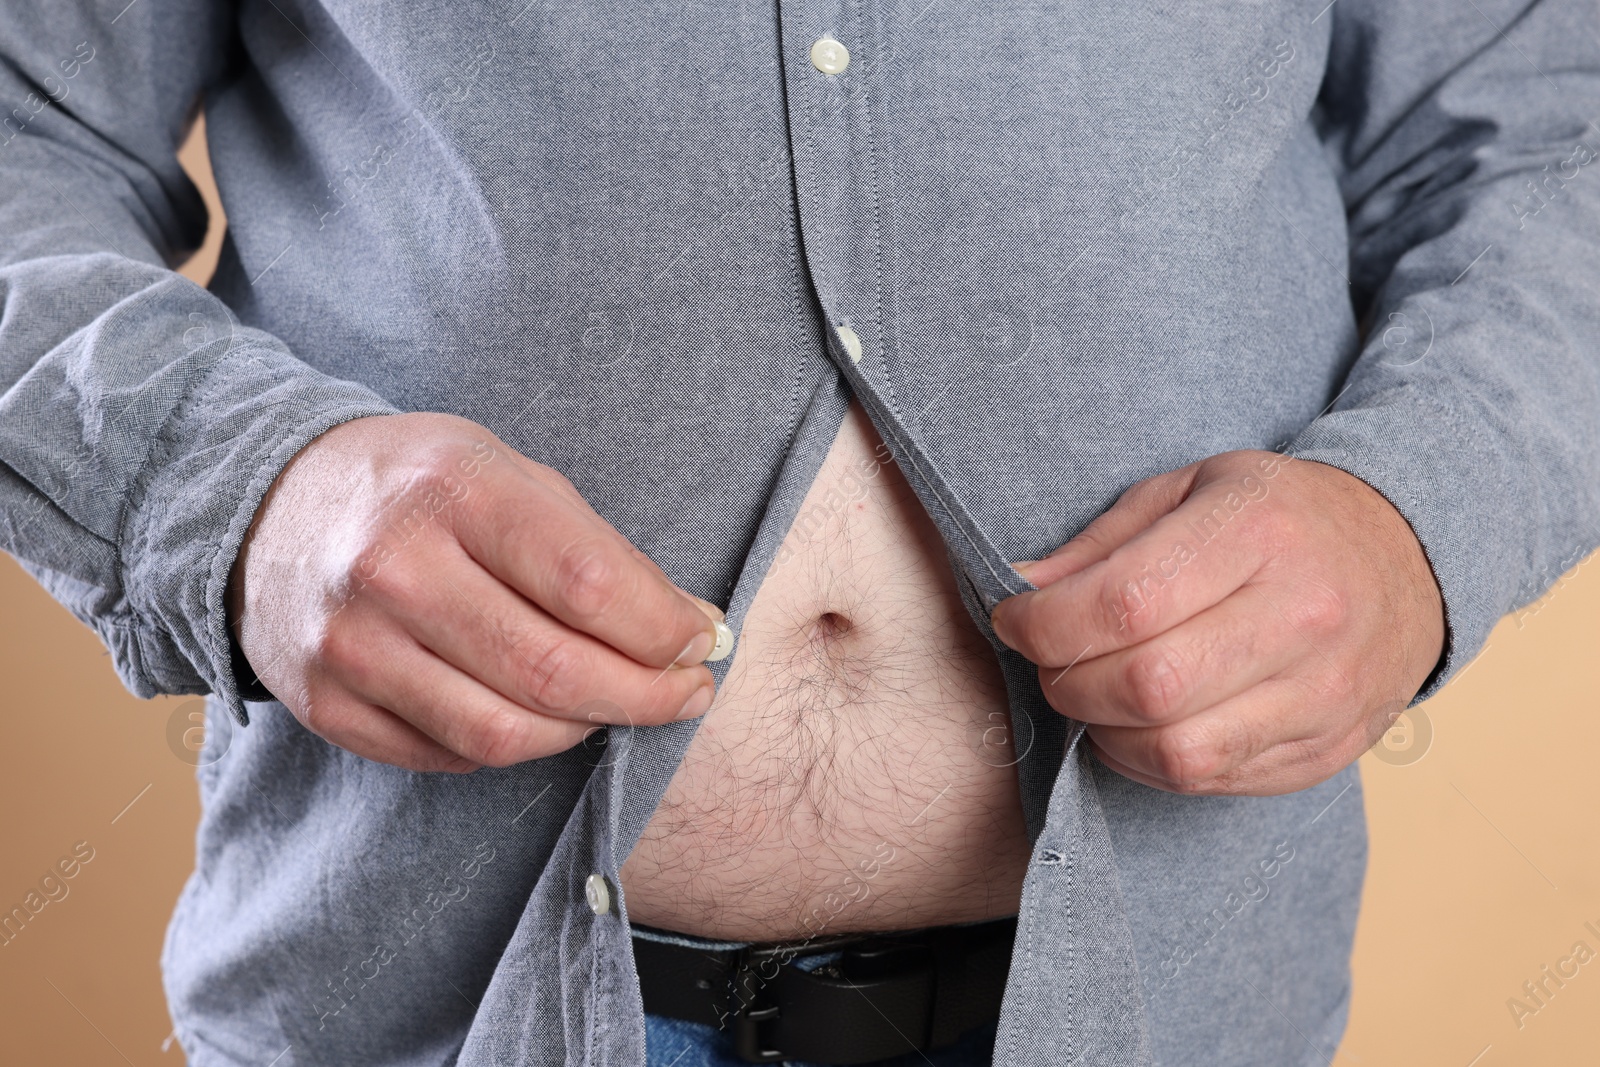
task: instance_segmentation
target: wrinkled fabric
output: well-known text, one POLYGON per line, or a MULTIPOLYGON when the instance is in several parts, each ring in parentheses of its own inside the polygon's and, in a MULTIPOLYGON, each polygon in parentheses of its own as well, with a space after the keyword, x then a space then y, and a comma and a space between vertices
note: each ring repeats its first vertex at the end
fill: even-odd
POLYGON ((624 898, 599 917, 584 904, 589 874, 617 876, 693 735, 695 723, 619 731, 558 756, 465 776, 414 773, 365 761, 320 741, 235 667, 222 590, 256 506, 289 457, 327 427, 366 415, 425 410, 462 414, 569 477, 594 508, 689 592, 723 606, 736 633, 854 397, 860 401, 943 536, 969 612, 994 646, 1008 686, 1032 862, 994 1055, 999 1065, 1325 1063, 1343 1033, 1365 838, 1357 770, 1284 798, 1180 798, 1106 773, 1078 744, 1081 728, 1046 705, 1033 666, 995 640, 987 613, 1029 583, 1006 561, 1038 558, 1078 532, 1134 481, 1231 448, 1277 449, 1349 470, 1382 492, 1416 531, 1445 596, 1449 647, 1421 700, 1472 660, 1498 616, 1534 599, 1596 543, 1600 514, 1595 278, 1600 276, 1600 67, 1593 5, 1513 0, 1260 0, 1247 4, 785 0, 775 4, 238 0, 8 0, 0 25, 0 543, 102 638, 134 694, 203 693, 224 754, 201 767, 197 860, 170 927, 162 968, 178 1035, 193 1065, 642 1064, 645 1036, 624 898), (204 232, 204 208, 172 156, 200 99, 230 231, 209 289, 171 273, 204 232), (849 49, 846 69, 827 75, 809 57, 825 35, 849 49))

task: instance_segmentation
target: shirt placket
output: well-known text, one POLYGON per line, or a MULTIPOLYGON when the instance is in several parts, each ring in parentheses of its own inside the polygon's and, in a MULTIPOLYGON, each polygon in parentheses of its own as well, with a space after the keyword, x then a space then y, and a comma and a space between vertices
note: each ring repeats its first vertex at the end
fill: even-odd
MULTIPOLYGON (((885 255, 893 251, 892 213, 881 200, 895 188, 894 161, 880 132, 885 112, 883 92, 905 54, 895 46, 895 25, 875 5, 827 0, 795 0, 780 7, 785 79, 803 258, 825 322, 831 360, 870 417, 946 541, 963 600, 978 627, 1003 658, 1016 656, 996 639, 988 617, 1000 600, 1035 587, 1009 564, 918 441, 915 419, 902 403, 904 367, 914 360, 900 352, 895 329, 896 295, 886 283, 885 255)), ((1026 733, 1036 741, 1018 767, 1030 836, 1037 836, 1067 736, 1061 716, 1025 702, 1012 713, 1027 718, 1026 733)))
POLYGON ((1017 946, 994 1062, 1000 1063, 1097 1062, 1122 1065, 1146 1064, 1149 1054, 1135 960, 1108 835, 1091 780, 1074 749, 1082 726, 1071 731, 1041 696, 1032 665, 997 640, 987 617, 1001 599, 1034 588, 1007 560, 959 499, 917 439, 916 427, 901 405, 903 367, 894 332, 894 294, 884 286, 883 251, 893 248, 880 198, 894 189, 891 153, 882 150, 880 92, 893 50, 893 26, 875 4, 823 0, 781 3, 783 61, 804 261, 826 322, 830 357, 868 413, 946 541, 966 606, 1001 658, 1015 719, 1028 721, 1036 747, 1019 758, 1019 782, 1036 855, 1024 888, 1017 946), (1064 950, 1073 973, 1065 978, 1036 970, 1056 971, 1064 950))
POLYGON ((895 384, 890 375, 883 314, 878 162, 871 118, 873 74, 885 45, 880 27, 863 7, 833 0, 802 0, 781 5, 781 34, 786 95, 804 262, 826 323, 830 357, 864 402, 870 397, 900 426, 895 384))

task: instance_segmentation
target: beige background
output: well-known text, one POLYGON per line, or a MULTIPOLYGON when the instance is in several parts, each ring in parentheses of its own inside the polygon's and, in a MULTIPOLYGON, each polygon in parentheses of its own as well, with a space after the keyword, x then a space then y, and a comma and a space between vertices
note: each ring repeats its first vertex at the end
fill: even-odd
MULTIPOLYGON (((1600 930, 1600 848, 1592 818, 1600 803, 1600 699, 1600 568, 1592 560, 1566 576, 1540 604, 1501 622, 1483 655, 1422 711, 1434 730, 1426 752, 1395 733, 1389 763, 1363 756, 1373 855, 1355 955, 1355 1004, 1348 1037, 1331 1061, 1349 1065, 1444 1065, 1454 1067, 1600 1063, 1600 956, 1517 1027, 1506 1001, 1583 941, 1600 954, 1600 938, 1583 929, 1588 919, 1600 930)), ((187 697, 138 702, 123 691, 97 638, 45 595, 12 559, 0 559, 0 912, 10 911, 77 842, 88 841, 95 856, 70 882, 67 898, 49 904, 0 955, 0 1064, 181 1065, 160 985, 158 957, 168 917, 192 863, 197 804, 192 769, 169 748, 169 724, 184 715, 187 697)), ((207 192, 214 219, 221 219, 200 145, 192 138, 183 158, 207 192)), ((221 226, 215 224, 206 248, 184 272, 200 281, 210 276, 221 226)))

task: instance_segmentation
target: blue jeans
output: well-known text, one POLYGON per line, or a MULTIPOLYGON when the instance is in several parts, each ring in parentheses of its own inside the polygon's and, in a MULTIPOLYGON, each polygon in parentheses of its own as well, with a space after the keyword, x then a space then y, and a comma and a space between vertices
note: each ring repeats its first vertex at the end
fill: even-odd
MULTIPOLYGON (((744 1067, 745 1063, 733 1053, 730 1034, 713 1025, 679 1020, 646 1012, 646 1067, 744 1067)), ((915 1052, 872 1063, 871 1067, 986 1067, 991 1063, 999 1019, 967 1031, 954 1045, 934 1052, 915 1052)), ((634 925, 635 936, 672 943, 710 948, 742 947, 745 942, 719 941, 634 925)), ((842 958, 840 950, 821 950, 794 955, 788 964, 809 972, 842 958)), ((808 1061, 784 1060, 786 1067, 829 1067, 808 1061)))
MULTIPOLYGON (((734 1055, 728 1034, 709 1024, 689 1022, 646 1013, 646 1067, 746 1067, 745 1062, 734 1055)), ((872 1067, 985 1067, 991 1063, 998 1021, 972 1029, 954 1045, 941 1050, 925 1053, 913 1052, 887 1060, 877 1061, 872 1067)), ((799 1061, 781 1061, 789 1067, 824 1067, 822 1065, 799 1061)))

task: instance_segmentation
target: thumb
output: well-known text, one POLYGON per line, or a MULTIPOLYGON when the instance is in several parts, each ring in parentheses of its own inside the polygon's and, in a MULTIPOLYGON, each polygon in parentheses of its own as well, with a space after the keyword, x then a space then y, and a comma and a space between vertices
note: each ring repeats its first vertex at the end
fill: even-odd
POLYGON ((1096 518, 1077 535, 1039 561, 1019 561, 1013 566, 1036 587, 1046 586, 1104 560, 1114 551, 1172 511, 1186 498, 1193 487, 1200 464, 1195 464, 1148 478, 1129 487, 1109 509, 1096 518))
POLYGON ((700 610, 715 622, 724 622, 726 617, 724 611, 714 604, 681 590, 678 590, 700 610))

